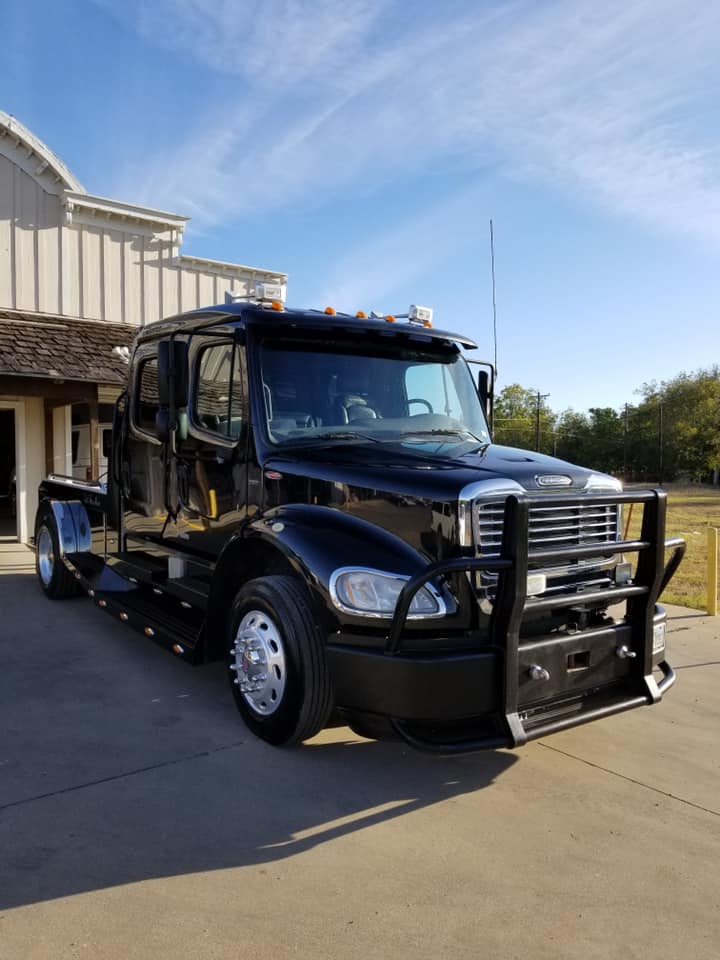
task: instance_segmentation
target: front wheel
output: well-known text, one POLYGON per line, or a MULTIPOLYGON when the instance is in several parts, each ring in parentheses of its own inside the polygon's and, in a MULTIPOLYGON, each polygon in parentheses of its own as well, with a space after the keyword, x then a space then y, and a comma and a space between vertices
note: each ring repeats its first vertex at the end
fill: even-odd
POLYGON ((332 691, 322 638, 304 590, 292 577, 273 575, 251 581, 242 588, 233 603, 227 647, 227 660, 236 704, 247 725, 258 737, 274 745, 290 744, 309 739, 326 726, 332 707, 332 691))

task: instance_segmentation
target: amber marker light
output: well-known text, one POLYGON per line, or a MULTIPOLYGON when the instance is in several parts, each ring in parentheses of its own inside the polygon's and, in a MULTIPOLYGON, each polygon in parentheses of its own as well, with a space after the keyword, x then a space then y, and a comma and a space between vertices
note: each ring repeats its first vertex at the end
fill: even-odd
POLYGON ((392 315, 386 315, 385 317, 385 321, 389 323, 394 323, 396 318, 392 315))
POLYGON ((336 311, 335 307, 327 306, 323 312, 327 315, 333 316, 331 315, 336 315, 336 311))
POLYGON ((284 311, 284 306, 282 302, 278 301, 272 301, 270 306, 272 310, 278 311, 280 312, 284 311))
POLYGON ((432 326, 432 322, 428 320, 424 320, 426 321, 423 321, 423 327, 427 328, 431 328, 432 326))
POLYGON ((367 318, 367 314, 363 311, 359 311, 355 314, 356 318, 365 319, 367 318))

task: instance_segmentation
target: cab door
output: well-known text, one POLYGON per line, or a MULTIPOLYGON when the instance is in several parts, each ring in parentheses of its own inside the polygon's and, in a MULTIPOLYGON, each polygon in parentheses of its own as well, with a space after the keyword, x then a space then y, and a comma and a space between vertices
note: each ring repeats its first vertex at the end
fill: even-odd
POLYGON ((245 521, 247 513, 247 469, 246 456, 248 413, 244 346, 229 339, 195 336, 191 344, 191 374, 187 437, 177 444, 177 474, 178 506, 177 515, 169 519, 163 539, 168 548, 184 550, 212 561, 218 556, 228 538, 245 521))
POLYGON ((129 393, 129 415, 121 479, 124 497, 124 526, 127 550, 142 549, 144 544, 160 542, 168 513, 166 502, 166 471, 167 454, 166 445, 158 438, 156 430, 156 417, 159 407, 157 343, 141 346, 135 355, 129 393))

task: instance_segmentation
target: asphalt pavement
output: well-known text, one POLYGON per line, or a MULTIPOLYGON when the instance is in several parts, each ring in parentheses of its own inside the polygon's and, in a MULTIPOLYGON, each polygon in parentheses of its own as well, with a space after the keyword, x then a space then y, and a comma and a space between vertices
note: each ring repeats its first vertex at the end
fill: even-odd
POLYGON ((668 644, 679 681, 662 703, 557 735, 520 749, 452 759, 429 758, 399 745, 363 740, 344 728, 329 729, 301 748, 276 750, 251 737, 234 709, 222 664, 192 668, 79 598, 56 604, 45 599, 35 582, 29 552, 3 543, 0 557, 0 960, 273 958, 522 958, 686 958, 716 960, 720 955, 720 619, 673 607, 668 644))

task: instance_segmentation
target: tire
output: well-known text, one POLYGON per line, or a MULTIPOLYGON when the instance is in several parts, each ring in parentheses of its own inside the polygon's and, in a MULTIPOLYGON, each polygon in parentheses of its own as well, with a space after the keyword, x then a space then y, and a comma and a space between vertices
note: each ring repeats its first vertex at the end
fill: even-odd
POLYGON ((260 738, 273 745, 288 745, 311 738, 325 726, 332 709, 332 691, 322 636, 316 624, 308 597, 300 584, 290 576, 273 575, 249 581, 238 593, 232 606, 227 642, 227 662, 235 702, 248 728, 260 738))
POLYGON ((65 566, 60 556, 58 531, 55 520, 51 512, 47 509, 39 511, 36 522, 35 547, 35 563, 38 580, 42 590, 52 600, 61 600, 78 594, 79 590, 75 577, 65 566))

